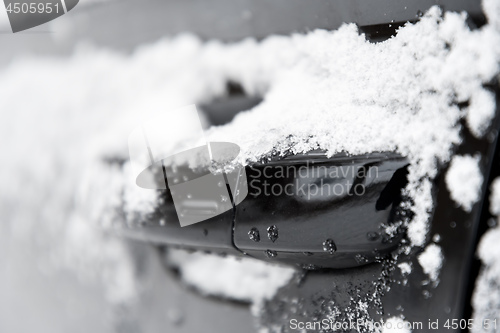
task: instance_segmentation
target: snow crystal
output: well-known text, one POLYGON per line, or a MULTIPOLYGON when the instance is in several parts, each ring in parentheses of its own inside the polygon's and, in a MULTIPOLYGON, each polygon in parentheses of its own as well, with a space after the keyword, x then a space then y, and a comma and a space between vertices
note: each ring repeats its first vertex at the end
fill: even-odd
MULTIPOLYGON (((498 246, 500 238, 500 228, 496 227, 497 228, 492 229, 486 233, 481 242, 478 249, 478 254, 482 261, 486 266, 499 265, 500 263, 500 246, 498 246)), ((500 273, 498 276, 500 277, 500 273)))
POLYGON ((444 258, 442 252, 441 247, 435 244, 429 244, 425 249, 418 257, 418 263, 422 266, 423 272, 429 276, 430 280, 434 282, 438 281, 439 273, 441 269, 443 262, 444 258))
POLYGON ((468 106, 469 112, 467 113, 466 120, 468 126, 472 133, 477 137, 482 137, 486 129, 495 115, 496 106, 494 93, 487 91, 479 91, 470 97, 470 105, 468 106))
MULTIPOLYGON (((482 262, 482 270, 477 280, 472 300, 473 310, 474 308, 473 317, 476 322, 483 322, 487 319, 500 321, 500 284, 500 227, 496 226, 488 231, 482 237, 478 249, 478 255, 482 262)), ((496 178, 493 182, 491 188, 490 205, 492 214, 500 215, 500 178, 496 178)), ((479 326, 474 326, 473 333, 485 332, 486 330, 479 326)), ((491 332, 495 331, 492 328, 491 332)))
POLYGON ((483 0, 482 3, 483 10, 486 16, 487 16, 488 24, 497 29, 498 30, 500 30, 500 3, 496 0, 483 0))
POLYGON ((480 199, 483 176, 479 166, 480 156, 473 157, 469 155, 463 156, 458 155, 453 157, 446 175, 445 179, 448 190, 449 189, 451 198, 465 210, 465 211, 470 212, 474 203, 475 203, 480 199))
MULTIPOLYGON (((500 227, 496 227, 487 232, 482 238, 478 250, 478 254, 482 261, 483 267, 481 273, 476 282, 476 285, 472 300, 474 312, 473 317, 476 322, 482 322, 486 319, 500 321, 500 288, 498 287, 500 284, 500 227)), ((484 328, 476 326, 472 332, 485 332, 484 328)), ((496 331, 492 329, 491 332, 496 331)))
POLYGON ((410 333, 413 331, 408 327, 411 327, 410 323, 399 317, 392 317, 388 319, 387 319, 383 326, 383 328, 382 333, 410 333))
POLYGON ((403 275, 407 275, 411 273, 412 272, 412 268, 410 263, 406 262, 401 262, 403 263, 398 264, 399 269, 400 268, 402 276, 403 275))
POLYGON ((489 199, 490 201, 490 210, 492 214, 497 216, 500 215, 500 177, 498 178, 497 178, 492 182, 490 190, 491 190, 491 194, 489 199))
POLYGON ((296 269, 286 266, 280 266, 268 263, 251 258, 236 258, 231 256, 225 258, 215 255, 209 254, 205 254, 197 252, 190 254, 182 250, 171 249, 168 254, 168 262, 179 268, 183 280, 205 294, 225 297, 242 301, 250 301, 255 304, 272 297, 279 288, 287 284, 296 273, 296 269))

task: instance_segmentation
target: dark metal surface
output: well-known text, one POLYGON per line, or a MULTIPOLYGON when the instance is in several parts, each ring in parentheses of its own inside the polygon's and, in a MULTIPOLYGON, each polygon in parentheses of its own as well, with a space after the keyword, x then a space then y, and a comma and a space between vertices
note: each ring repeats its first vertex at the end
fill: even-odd
POLYGON ((375 261, 377 257, 388 253, 397 247, 401 234, 387 235, 384 228, 398 222, 398 208, 401 201, 401 189, 405 186, 407 160, 399 155, 390 153, 375 153, 357 156, 340 155, 327 158, 323 152, 312 152, 308 154, 292 156, 266 164, 256 164, 246 168, 249 195, 240 203, 239 193, 245 193, 236 186, 231 186, 234 209, 197 224, 181 227, 169 190, 161 191, 162 203, 147 221, 124 226, 123 233, 132 237, 150 241, 159 244, 175 245, 189 248, 236 254, 244 253, 255 258, 300 265, 307 268, 338 268, 359 266, 375 261), (269 189, 276 185, 285 190, 278 195, 268 192, 267 185, 269 189), (261 234, 258 240, 248 237, 252 228, 261 234), (270 225, 277 229, 275 239, 267 235, 270 225), (312 191, 304 192, 302 187, 316 186, 316 194, 312 191), (275 172, 287 173, 285 178, 276 177, 275 172), (291 187, 294 195, 288 194, 291 187), (316 184, 322 184, 319 189, 316 184))
POLYGON ((365 155, 327 158, 318 156, 305 160, 303 156, 292 156, 287 159, 268 164, 256 165, 247 168, 249 195, 236 209, 234 240, 236 247, 256 258, 292 264, 300 264, 306 268, 328 267, 333 268, 354 267, 372 262, 379 256, 387 253, 397 247, 400 236, 389 237, 382 228, 397 222, 396 209, 401 201, 400 194, 406 183, 406 172, 407 160, 396 154, 380 154, 374 153, 365 155), (254 241, 248 236, 251 229, 257 230, 261 236, 259 241, 254 241), (276 237, 268 236, 269 228, 276 229, 276 237), (332 253, 328 251, 328 246, 332 246, 332 253))
POLYGON ((226 212, 202 222, 184 227, 180 227, 180 223, 177 216, 174 205, 166 191, 162 189, 161 194, 165 200, 165 204, 159 206, 153 215, 146 221, 130 225, 124 226, 119 231, 128 237, 140 240, 149 241, 155 244, 166 244, 191 249, 213 251, 219 253, 239 255, 242 253, 234 248, 232 241, 232 233, 234 214, 232 210, 226 212))

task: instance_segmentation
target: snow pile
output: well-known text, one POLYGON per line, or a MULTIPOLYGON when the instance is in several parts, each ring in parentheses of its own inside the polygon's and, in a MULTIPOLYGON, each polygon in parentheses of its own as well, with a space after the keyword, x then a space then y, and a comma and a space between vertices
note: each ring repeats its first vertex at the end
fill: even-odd
POLYGON ((437 282, 439 277, 439 273, 441 269, 443 262, 444 258, 440 246, 433 244, 429 244, 425 249, 418 257, 418 261, 422 268, 424 273, 428 275, 430 280, 433 282, 437 282))
POLYGON ((446 13, 442 19, 439 9, 433 8, 416 24, 408 24, 399 30, 397 36, 380 44, 371 44, 359 35, 355 25, 344 25, 336 32, 316 31, 309 34, 287 37, 272 37, 259 44, 249 41, 241 45, 228 47, 228 52, 238 54, 238 67, 243 63, 248 71, 239 74, 236 68, 229 69, 229 78, 243 83, 247 91, 264 93, 264 101, 249 112, 239 114, 232 123, 209 131, 209 139, 235 142, 242 148, 241 163, 258 160, 273 153, 280 155, 304 152, 318 148, 326 150, 329 155, 344 151, 355 154, 377 151, 399 151, 411 160, 408 192, 414 200, 413 209, 415 216, 409 227, 409 235, 413 245, 423 245, 426 237, 428 214, 432 206, 430 180, 436 175, 438 163, 449 161, 452 146, 460 143, 460 119, 466 116, 473 132, 479 133, 486 128, 491 116, 491 94, 481 86, 492 79, 498 71, 500 36, 490 24, 471 32, 465 23, 466 15, 446 13), (469 101, 469 107, 462 110, 456 104, 469 101), (273 58, 262 56, 273 53, 273 58))
POLYGON ((187 251, 171 249, 168 254, 168 262, 179 268, 183 280, 187 283, 195 287, 205 294, 219 296, 242 301, 250 302, 257 304, 267 299, 271 299, 279 288, 287 284, 292 278, 297 271, 293 268, 274 265, 250 258, 221 257, 216 255, 206 254, 197 252, 190 254, 187 251))
POLYGON ((483 181, 483 176, 479 166, 480 156, 473 157, 469 155, 463 156, 458 155, 453 157, 446 175, 445 179, 448 190, 449 189, 451 198, 465 210, 465 211, 470 212, 473 206, 480 198, 483 181))

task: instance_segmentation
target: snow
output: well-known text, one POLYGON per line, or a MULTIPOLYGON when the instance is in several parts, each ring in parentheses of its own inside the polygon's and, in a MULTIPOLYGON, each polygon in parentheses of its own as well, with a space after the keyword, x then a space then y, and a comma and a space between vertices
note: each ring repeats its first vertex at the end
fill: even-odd
POLYGON ((290 38, 270 37, 259 46, 250 41, 245 44, 245 52, 238 52, 240 61, 250 70, 234 80, 241 81, 249 92, 265 92, 265 100, 252 110, 238 115, 231 124, 211 129, 208 137, 213 140, 231 140, 242 147, 241 164, 257 160, 273 151, 280 154, 305 152, 317 148, 325 149, 330 155, 343 151, 353 154, 375 151, 396 150, 409 157, 411 162, 408 191, 414 200, 413 210, 416 214, 408 229, 413 245, 424 245, 429 212, 432 207, 430 181, 437 173, 437 163, 449 161, 452 146, 460 143, 458 120, 465 115, 472 129, 477 132, 484 130, 491 117, 491 94, 482 87, 482 83, 490 81, 498 71, 499 35, 491 26, 485 26, 481 30, 471 31, 466 27, 464 15, 447 13, 441 18, 438 8, 434 8, 416 25, 408 24, 399 30, 397 36, 383 43, 371 44, 359 35, 354 25, 344 25, 336 32, 315 31, 307 35, 295 35, 290 38), (262 67, 253 62, 254 54, 275 54, 272 60, 266 57, 262 67), (462 111, 453 103, 472 100, 470 108, 462 111))
POLYGON ((467 114, 466 119, 467 124, 472 133, 477 137, 482 137, 495 114, 496 105, 495 100, 495 96, 493 92, 485 91, 479 91, 471 96, 470 103, 467 114))
POLYGON ((500 4, 498 1, 494 0, 483 0, 482 3, 483 10, 486 16, 487 16, 488 24, 494 27, 495 29, 500 30, 500 4))
POLYGON ((496 178, 492 183, 490 188, 491 192, 490 199, 489 197, 490 203, 490 211, 492 214, 497 216, 500 215, 500 178, 496 178))
MULTIPOLYGON (((496 226, 488 231, 483 235, 479 244, 477 253, 482 262, 482 269, 476 283, 472 301, 474 311, 473 316, 475 322, 483 322, 487 319, 500 321, 500 232, 500 227, 496 226)), ((494 180, 491 187, 490 206, 492 214, 500 215, 500 177, 494 180)), ((476 325, 472 331, 475 332, 494 332, 494 329, 488 331, 476 325)))
MULTIPOLYGON (((271 36, 260 42, 250 39, 232 45, 213 41, 205 43, 193 36, 185 35, 142 47, 129 56, 84 45, 69 59, 41 58, 18 59, 0 74, 0 146, 3 152, 0 196, 1 236, 29 246, 49 265, 68 268, 84 279, 95 279, 106 285, 109 301, 124 302, 133 298, 137 288, 130 253, 122 242, 108 233, 118 218, 115 208, 124 206, 128 221, 150 214, 157 203, 156 192, 143 190, 132 184, 126 138, 139 119, 147 119, 149 114, 193 103, 201 104, 224 96, 227 81, 240 82, 247 93, 263 96, 263 102, 251 110, 241 113, 228 125, 210 128, 206 133, 209 140, 234 142, 242 148, 238 163, 247 164, 275 153, 281 155, 324 148, 330 156, 340 152, 359 154, 377 151, 397 151, 410 159, 408 195, 412 198, 414 217, 407 225, 411 245, 422 246, 427 238, 429 214, 433 206, 431 190, 439 165, 450 162, 453 148, 461 142, 461 119, 475 135, 484 135, 492 114, 492 94, 483 86, 498 74, 500 54, 500 18, 498 1, 488 0, 485 5, 490 23, 474 31, 467 28, 465 14, 443 13, 435 6, 415 24, 405 24, 394 38, 375 44, 368 42, 354 24, 347 24, 332 32, 320 30, 289 36, 271 36), (106 162, 106 157, 126 161, 121 165, 106 162), (467 101, 470 107, 461 110, 456 104, 467 101)), ((181 268, 184 278, 206 293, 253 301, 269 297, 292 276, 292 271, 252 261, 216 258, 195 254, 181 268), (212 267, 240 279, 239 288, 212 267), (198 274, 210 271, 213 276, 198 274)), ((478 165, 479 157, 457 156, 452 161, 446 179, 454 200, 468 211, 479 197, 482 178, 478 165)), ((442 263, 442 253, 437 245, 431 243, 419 257, 420 264, 431 279, 436 280, 442 263)), ((492 274, 498 272, 492 262, 492 274)))
POLYGON ((391 318, 387 319, 383 326, 383 328, 382 333, 410 333, 413 331, 408 327, 411 327, 410 323, 399 317, 389 317, 391 318))
POLYGON ((444 258, 442 252, 441 247, 435 244, 429 244, 424 250, 418 257, 418 261, 422 268, 424 273, 428 275, 429 279, 433 282, 437 282, 439 277, 439 273, 442 267, 444 258))
MULTIPOLYGON (((482 269, 477 281, 473 296, 472 303, 474 311, 473 317, 476 322, 482 322, 486 319, 499 321, 500 319, 500 256, 500 228, 497 226, 486 233, 482 238, 479 246, 478 253, 483 265, 482 269)), ((479 327, 475 327, 474 332, 490 332, 479 327)), ((493 333, 495 330, 491 330, 493 333)))
POLYGON ((252 258, 241 258, 229 257, 225 258, 215 255, 196 252, 191 254, 182 250, 171 249, 168 254, 168 259, 169 263, 179 268, 183 280, 187 283, 195 287, 202 292, 208 295, 220 296, 241 301, 251 302, 256 305, 264 300, 272 298, 277 290, 288 283, 297 271, 296 269, 286 266, 280 266, 263 262, 252 258))
POLYGON ((483 238, 479 247, 478 252, 479 256, 483 262, 487 266, 498 265, 500 264, 499 260, 500 256, 500 246, 497 246, 500 234, 500 228, 496 227, 485 234, 483 238))
POLYGON ((410 263, 406 262, 401 262, 403 263, 398 264, 398 266, 400 269, 402 275, 407 275, 411 273, 412 272, 412 268, 410 263))
POLYGON ((441 239, 441 235, 437 234, 435 234, 432 239, 434 241, 432 242, 439 243, 441 239))
POLYGON ((479 166, 480 156, 472 156, 468 155, 462 156, 458 155, 453 157, 446 175, 445 179, 447 187, 450 192, 451 198, 466 211, 470 212, 474 204, 480 199, 483 176, 479 166))

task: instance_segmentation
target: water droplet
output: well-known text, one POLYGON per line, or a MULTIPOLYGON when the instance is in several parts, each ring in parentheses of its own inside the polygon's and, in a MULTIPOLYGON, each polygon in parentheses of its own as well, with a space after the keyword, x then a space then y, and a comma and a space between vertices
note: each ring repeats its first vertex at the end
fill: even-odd
POLYGON ((277 256, 277 252, 272 250, 266 250, 265 253, 266 257, 271 258, 273 258, 277 256))
POLYGON ((420 17, 419 18, 423 16, 423 12, 419 10, 418 9, 416 17, 420 17))
POLYGON ((371 241, 375 241, 376 240, 380 237, 379 233, 375 232, 368 232, 366 235, 367 239, 371 241))
POLYGON ((223 181, 219 181, 218 183, 218 187, 223 187, 224 183, 223 181))
POLYGON ((428 298, 432 297, 432 295, 428 290, 424 290, 422 293, 425 299, 430 299, 428 298))
POLYGON ((490 228, 496 227, 497 225, 497 220, 494 218, 490 218, 487 223, 490 228))
POLYGON ((174 184, 177 184, 179 182, 179 178, 174 178, 173 182, 174 180, 174 184))
POLYGON ((192 195, 191 194, 187 194, 187 198, 190 199, 192 198, 192 195))
POLYGON ((187 181, 190 179, 188 177, 184 175, 182 178, 183 178, 183 181, 187 181))
POLYGON ((223 202, 227 202, 228 198, 226 196, 222 195, 221 196, 221 201, 223 202))
POLYGON ((456 227, 456 223, 455 222, 451 222, 450 225, 451 228, 455 228, 456 227))
POLYGON ((245 20, 250 20, 252 17, 252 12, 248 10, 246 10, 242 12, 242 18, 245 20))
POLYGON ((160 225, 163 226, 165 225, 165 220, 164 219, 160 219, 159 222, 160 225))
POLYGON ((369 262, 369 260, 364 256, 360 254, 357 254, 355 257, 356 262, 359 264, 365 264, 369 262))
POLYGON ((327 239, 327 240, 323 242, 323 249, 326 253, 327 252, 332 255, 336 252, 337 249, 335 244, 333 240, 331 239, 327 239))
POLYGON ((271 225, 273 226, 268 227, 267 232, 268 234, 268 238, 273 242, 275 242, 278 238, 278 229, 275 225, 271 225))
POLYGON ((311 256, 314 254, 311 252, 304 252, 302 253, 306 256, 311 256))
POLYGON ((167 317, 171 324, 175 325, 173 326, 178 326, 182 325, 184 321, 184 317, 182 313, 182 312, 177 309, 170 309, 168 310, 167 311, 167 317))
POLYGON ((255 242, 259 242, 260 240, 260 234, 258 229, 254 227, 248 232, 249 238, 255 242))

